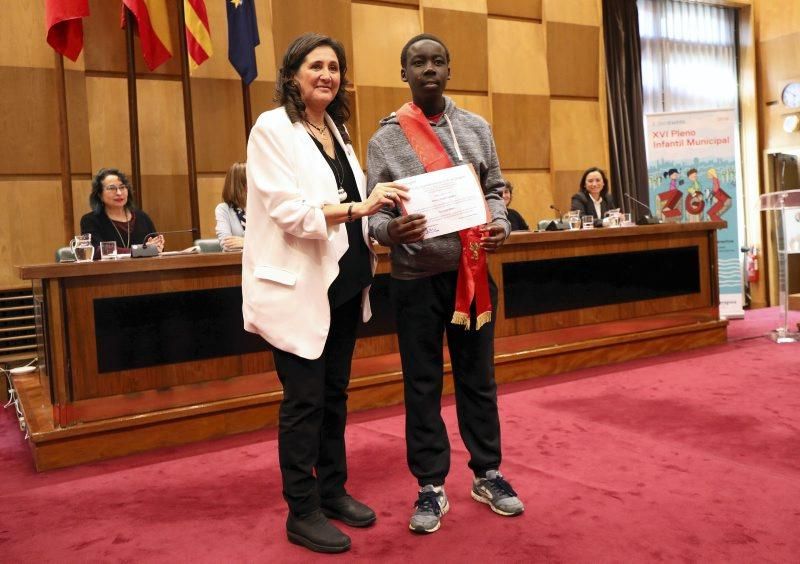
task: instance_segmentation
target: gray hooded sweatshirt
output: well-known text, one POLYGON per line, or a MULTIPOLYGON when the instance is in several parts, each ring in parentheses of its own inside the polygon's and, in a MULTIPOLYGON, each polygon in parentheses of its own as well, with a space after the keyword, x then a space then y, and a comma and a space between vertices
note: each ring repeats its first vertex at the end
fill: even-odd
MULTIPOLYGON (((446 97, 444 114, 437 123, 430 123, 454 165, 471 163, 475 169, 485 196, 492 220, 504 227, 508 236, 511 230, 501 192, 505 184, 502 177, 490 126, 482 117, 457 107, 450 98, 446 97)), ((388 236, 388 223, 400 214, 396 209, 386 207, 369 218, 369 233, 382 245, 391 247, 392 276, 399 279, 416 279, 458 269, 461 250, 461 244, 458 232, 428 239, 417 243, 393 246, 388 236)), ((368 193, 378 184, 425 173, 424 167, 410 145, 394 113, 380 121, 380 126, 369 142, 367 162, 367 185, 368 193)))

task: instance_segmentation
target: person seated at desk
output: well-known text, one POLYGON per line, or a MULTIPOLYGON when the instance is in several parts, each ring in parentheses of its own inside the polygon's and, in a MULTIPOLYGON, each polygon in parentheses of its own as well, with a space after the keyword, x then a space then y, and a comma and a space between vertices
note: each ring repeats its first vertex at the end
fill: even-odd
POLYGON ((246 163, 238 162, 232 165, 226 175, 222 196, 223 202, 217 205, 215 209, 216 227, 216 234, 224 251, 235 251, 242 250, 243 246, 246 222, 246 214, 245 214, 247 194, 246 163))
POLYGON ((150 217, 143 210, 135 209, 132 198, 133 189, 129 180, 123 172, 114 168, 101 168, 92 181, 92 189, 89 200, 92 211, 81 217, 80 224, 82 234, 91 234, 92 242, 95 248, 95 258, 99 257, 99 242, 113 241, 117 243, 118 252, 123 254, 130 253, 131 246, 137 244, 155 244, 161 253, 164 247, 164 238, 162 234, 153 235, 157 231, 150 217))
POLYGON ((514 210, 509 207, 513 196, 513 185, 510 181, 506 180, 505 186, 502 191, 502 196, 507 209, 507 216, 510 223, 512 231, 526 231, 531 230, 522 216, 518 211, 514 210))
POLYGON ((616 207, 610 193, 606 176, 603 170, 597 167, 591 167, 583 173, 580 183, 580 190, 572 196, 570 211, 580 211, 582 217, 589 215, 595 217, 595 226, 601 227, 603 218, 608 211, 616 207))

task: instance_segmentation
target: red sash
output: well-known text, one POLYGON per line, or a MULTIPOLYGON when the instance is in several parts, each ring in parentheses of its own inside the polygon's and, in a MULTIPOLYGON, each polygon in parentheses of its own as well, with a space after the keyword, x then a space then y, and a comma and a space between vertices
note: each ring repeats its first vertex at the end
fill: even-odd
MULTIPOLYGON (((474 298, 476 304, 476 317, 475 330, 479 329, 493 318, 488 283, 488 271, 486 253, 480 245, 482 233, 479 226, 459 231, 462 248, 457 279, 455 307, 451 323, 462 325, 467 329, 471 327, 470 308, 474 298)), ((453 166, 452 162, 423 112, 410 101, 395 112, 401 128, 426 171, 431 172, 453 166)))

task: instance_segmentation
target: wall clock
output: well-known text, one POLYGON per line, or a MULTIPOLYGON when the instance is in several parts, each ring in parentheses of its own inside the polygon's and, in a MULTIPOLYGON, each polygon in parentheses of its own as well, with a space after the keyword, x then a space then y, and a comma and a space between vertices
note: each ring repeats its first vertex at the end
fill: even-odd
POLYGON ((800 82, 791 82, 784 87, 781 96, 781 100, 784 105, 790 108, 800 108, 800 82))

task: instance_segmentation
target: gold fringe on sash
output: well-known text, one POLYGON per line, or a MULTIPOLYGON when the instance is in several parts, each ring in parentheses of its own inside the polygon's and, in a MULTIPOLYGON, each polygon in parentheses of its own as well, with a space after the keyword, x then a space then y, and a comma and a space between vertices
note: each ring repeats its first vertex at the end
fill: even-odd
MULTIPOLYGON (((464 326, 466 330, 470 330, 471 322, 469 314, 461 312, 454 312, 451 323, 464 326)), ((482 326, 488 323, 492 320, 492 311, 486 311, 477 316, 475 330, 480 330, 482 326)))
POLYGON ((463 325, 468 331, 470 328, 470 317, 469 313, 455 311, 451 320, 451 323, 458 325, 463 325))
POLYGON ((489 323, 492 319, 492 314, 491 310, 482 313, 476 317, 476 331, 480 329, 484 324, 489 323))

